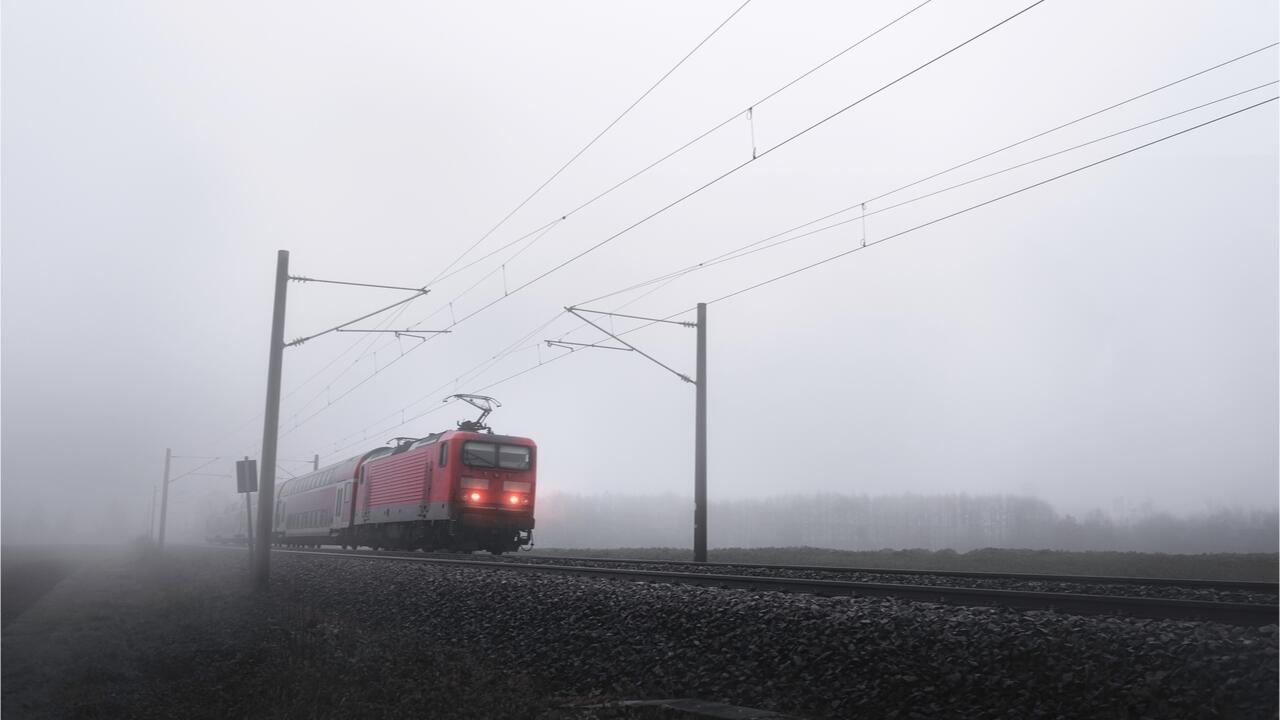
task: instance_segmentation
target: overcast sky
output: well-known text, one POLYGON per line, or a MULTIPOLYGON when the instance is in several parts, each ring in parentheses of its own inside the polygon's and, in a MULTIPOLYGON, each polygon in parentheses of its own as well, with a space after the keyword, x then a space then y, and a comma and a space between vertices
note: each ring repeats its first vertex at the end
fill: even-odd
MULTIPOLYGON (((35 512, 57 523, 142 529, 167 446, 180 455, 225 457, 205 470, 220 473, 259 447, 276 250, 289 249, 293 274, 418 287, 442 273, 742 3, 82 2, 5 1, 3 5, 3 538, 9 542, 35 512)), ((709 307, 710 491, 713 499, 797 493, 1028 493, 1070 512, 1141 505, 1187 514, 1216 507, 1271 508, 1277 504, 1278 119, 1274 102, 877 245, 877 240, 1276 96, 1277 50, 1270 49, 867 205, 866 218, 674 280, 589 305, 659 318, 870 242, 869 248, 709 307), (889 206, 1246 90, 1250 92, 901 207, 889 206)), ((362 327, 450 329, 432 340, 331 334, 286 351, 280 456, 295 474, 314 453, 331 462, 403 435, 427 435, 472 414, 441 399, 453 392, 484 392, 502 400, 493 428, 539 442, 541 492, 692 494, 693 387, 634 353, 548 349, 542 339, 601 340, 562 309, 771 236, 1277 41, 1275 2, 1046 2, 776 150, 778 144, 1021 9, 1027 2, 935 0, 782 93, 757 101, 918 4, 752 1, 582 156, 453 268, 515 244, 439 282, 395 317, 379 316, 362 327), (728 118, 718 131, 582 210, 580 204, 728 118), (722 180, 621 235, 613 235, 732 169, 722 180), (613 236, 608 243, 553 272, 561 263, 613 236)), ((395 291, 290 283, 286 337, 305 336, 406 296, 395 291)), ((679 372, 694 374, 694 331, 660 324, 626 337, 679 372)), ((229 479, 190 476, 173 485, 177 514, 232 494, 229 479)))

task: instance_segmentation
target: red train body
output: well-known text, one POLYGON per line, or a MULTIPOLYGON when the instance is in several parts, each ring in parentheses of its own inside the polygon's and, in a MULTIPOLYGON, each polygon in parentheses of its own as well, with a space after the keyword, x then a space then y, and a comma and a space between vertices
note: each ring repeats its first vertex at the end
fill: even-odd
POLYGON ((528 438, 456 430, 402 443, 395 448, 380 448, 293 479, 281 486, 276 504, 274 523, 276 542, 289 545, 361 547, 406 549, 483 550, 499 553, 515 550, 532 542, 536 486, 536 444, 528 438))

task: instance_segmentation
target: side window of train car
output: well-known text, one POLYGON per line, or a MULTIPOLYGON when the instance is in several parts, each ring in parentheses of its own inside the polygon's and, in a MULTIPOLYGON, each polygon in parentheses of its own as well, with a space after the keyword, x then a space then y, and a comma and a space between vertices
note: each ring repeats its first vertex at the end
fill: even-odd
POLYGON ((440 449, 438 466, 442 468, 447 465, 448 457, 448 444, 444 442, 440 442, 440 449))

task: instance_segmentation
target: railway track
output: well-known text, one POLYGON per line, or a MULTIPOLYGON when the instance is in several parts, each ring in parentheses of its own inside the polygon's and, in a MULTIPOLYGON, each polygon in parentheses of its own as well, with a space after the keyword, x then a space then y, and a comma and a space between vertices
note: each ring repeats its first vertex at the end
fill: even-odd
MULTIPOLYGON (((638 582, 684 584, 737 589, 838 596, 891 597, 920 602, 1052 611, 1085 615, 1117 615, 1141 618, 1208 621, 1240 625, 1275 625, 1278 609, 1276 602, 1232 602, 986 588, 858 581, 755 574, 743 575, 724 572, 690 572, 687 564, 631 560, 635 564, 674 565, 682 570, 660 570, 555 562, 533 562, 489 559, 479 560, 419 553, 328 550, 278 549, 273 552, 303 556, 421 563, 478 569, 562 575, 638 582)), ((1082 576, 1036 576, 1002 573, 1020 578, 1073 577, 1082 576)), ((755 566, 792 569, 797 566, 755 566)), ((972 577, 961 572, 960 577, 972 577)))
POLYGON ((932 570, 879 568, 820 565, 798 565, 722 562, 697 563, 692 561, 564 556, 544 556, 531 554, 517 557, 518 561, 575 561, 632 565, 667 565, 689 567, 724 568, 744 568, 762 570, 820 572, 839 574, 878 574, 882 575, 944 577, 980 580, 1009 580, 1033 582, 1058 582, 1084 584, 1157 586, 1222 590, 1238 590, 1267 594, 1280 594, 1280 584, 1273 582, 1202 579, 1154 578, 1121 576, 1107 576, 932 570))
MULTIPOLYGON (((998 590, 1026 590, 1160 598, 1270 604, 1277 603, 1278 587, 1274 582, 1039 574, 885 569, 818 565, 792 565, 741 563, 699 563, 683 561, 520 554, 489 557, 494 562, 584 565, 595 567, 629 567, 661 571, 676 567, 690 572, 774 576, 871 582, 916 584, 945 587, 973 587, 998 590)), ((457 558, 459 554, 438 552, 424 554, 430 557, 457 558)), ((380 551, 386 554, 401 554, 412 557, 424 556, 412 551, 380 551)))

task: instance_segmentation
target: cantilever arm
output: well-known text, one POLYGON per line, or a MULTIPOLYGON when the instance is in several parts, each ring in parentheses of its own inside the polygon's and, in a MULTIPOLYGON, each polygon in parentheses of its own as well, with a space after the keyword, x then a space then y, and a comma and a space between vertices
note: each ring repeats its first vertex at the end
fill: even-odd
POLYGON ((314 334, 296 339, 284 345, 284 347, 293 347, 329 333, 339 331, 355 323, 404 304, 416 298, 426 294, 431 291, 425 289, 414 290, 414 295, 331 328, 314 334))
POLYGON ((620 347, 616 347, 595 343, 583 343, 549 339, 545 341, 548 346, 557 347, 562 347, 572 350, 576 347, 606 349, 631 352, 633 348, 620 347))
POLYGON ((686 382, 696 385, 696 382, 684 374, 677 371, 631 344, 627 342, 617 335, 604 328, 578 312, 579 308, 567 307, 564 309, 614 339, 631 350, 638 353, 647 359, 670 372, 686 382))

